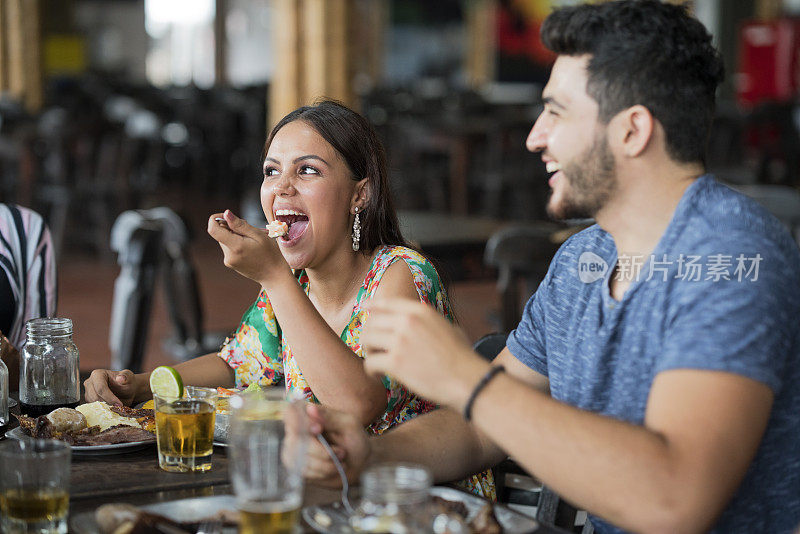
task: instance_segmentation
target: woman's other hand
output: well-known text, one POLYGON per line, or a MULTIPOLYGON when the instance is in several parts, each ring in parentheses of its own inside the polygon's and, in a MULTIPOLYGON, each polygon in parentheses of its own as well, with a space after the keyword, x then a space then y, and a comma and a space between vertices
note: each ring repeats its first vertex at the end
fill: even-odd
POLYGON ((273 276, 282 270, 288 270, 288 266, 283 257, 278 246, 273 239, 269 238, 266 230, 253 227, 244 220, 234 215, 229 209, 222 213, 213 214, 208 220, 208 233, 219 243, 224 255, 224 264, 244 276, 257 282, 265 288, 273 276), (217 221, 220 217, 224 221, 217 221))
POLYGON ((129 370, 115 371, 100 369, 95 369, 91 374, 88 379, 84 381, 85 397, 85 402, 104 401, 111 404, 130 406, 134 402, 138 390, 138 386, 136 376, 129 370))
POLYGON ((310 440, 304 475, 308 480, 320 485, 331 487, 342 487, 341 479, 336 468, 327 451, 316 439, 316 435, 320 433, 324 435, 342 464, 350 482, 357 483, 361 474, 371 457, 371 441, 363 427, 354 416, 318 405, 310 404, 306 408, 309 419, 310 440))

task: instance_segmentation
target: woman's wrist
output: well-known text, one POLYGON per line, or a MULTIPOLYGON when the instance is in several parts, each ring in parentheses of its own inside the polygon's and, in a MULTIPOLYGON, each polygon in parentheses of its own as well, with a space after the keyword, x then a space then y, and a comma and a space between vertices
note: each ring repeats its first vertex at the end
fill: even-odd
POLYGON ((272 268, 261 277, 257 281, 264 290, 267 291, 279 284, 291 281, 296 281, 296 280, 292 273, 291 269, 284 261, 283 264, 272 268))

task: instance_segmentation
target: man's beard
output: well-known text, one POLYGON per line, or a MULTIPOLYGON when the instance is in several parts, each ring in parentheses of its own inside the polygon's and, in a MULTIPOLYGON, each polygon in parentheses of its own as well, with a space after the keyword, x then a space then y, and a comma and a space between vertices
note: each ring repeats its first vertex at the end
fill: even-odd
POLYGON ((553 205, 549 202, 547 206, 547 214, 557 220, 593 218, 596 214, 607 202, 617 187, 617 181, 615 175, 615 163, 613 155, 610 150, 605 132, 601 131, 595 137, 593 144, 580 156, 576 160, 566 164, 562 170, 562 180, 566 180, 563 196, 559 204, 553 205))

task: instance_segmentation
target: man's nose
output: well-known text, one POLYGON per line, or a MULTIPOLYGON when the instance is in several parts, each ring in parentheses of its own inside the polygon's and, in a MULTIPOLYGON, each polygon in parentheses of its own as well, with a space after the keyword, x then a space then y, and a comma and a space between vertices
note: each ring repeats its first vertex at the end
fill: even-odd
POLYGON ((544 150, 547 144, 547 137, 548 129, 546 126, 546 119, 544 113, 541 113, 535 122, 526 140, 526 148, 532 152, 538 152, 544 150))

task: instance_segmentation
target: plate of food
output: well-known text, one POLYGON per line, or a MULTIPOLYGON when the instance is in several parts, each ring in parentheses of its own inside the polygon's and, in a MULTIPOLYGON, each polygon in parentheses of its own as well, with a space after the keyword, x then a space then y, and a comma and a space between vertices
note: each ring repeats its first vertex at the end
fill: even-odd
MULTIPOLYGON (((429 489, 430 503, 437 512, 456 516, 464 523, 468 532, 475 534, 489 533, 522 534, 536 532, 540 524, 534 519, 500 504, 490 502, 479 497, 454 488, 436 486, 429 489)), ((302 517, 316 532, 340 534, 355 534, 356 532, 350 524, 350 517, 340 501, 325 505, 315 506, 307 506, 302 509, 302 517)))
MULTIPOLYGON (((231 494, 177 500, 137 507, 122 503, 113 503, 100 506, 95 512, 85 512, 77 514, 70 519, 71 531, 80 534, 113 534, 121 532, 152 532, 182 534, 195 534, 206 526, 214 525, 221 534, 236 534, 238 521, 235 499, 231 494)), ((204 532, 210 531, 206 528, 204 532)))
POLYGON ((113 454, 143 448, 155 442, 155 418, 153 410, 115 406, 101 401, 79 405, 75 408, 59 408, 46 415, 36 417, 16 416, 21 425, 7 432, 6 437, 16 439, 39 438, 63 440, 70 444, 73 452, 77 454, 113 454))

